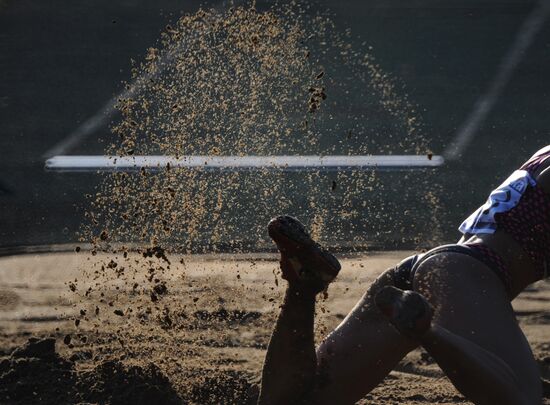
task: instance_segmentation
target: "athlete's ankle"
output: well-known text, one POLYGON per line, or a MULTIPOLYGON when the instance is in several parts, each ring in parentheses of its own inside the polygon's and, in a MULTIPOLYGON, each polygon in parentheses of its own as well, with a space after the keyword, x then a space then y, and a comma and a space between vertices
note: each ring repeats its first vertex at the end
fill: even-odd
POLYGON ((319 283, 314 283, 299 281, 295 280, 295 281, 289 283, 286 291, 287 295, 291 295, 302 298, 307 299, 311 298, 311 297, 315 298, 317 294, 318 294, 326 289, 326 286, 319 283))

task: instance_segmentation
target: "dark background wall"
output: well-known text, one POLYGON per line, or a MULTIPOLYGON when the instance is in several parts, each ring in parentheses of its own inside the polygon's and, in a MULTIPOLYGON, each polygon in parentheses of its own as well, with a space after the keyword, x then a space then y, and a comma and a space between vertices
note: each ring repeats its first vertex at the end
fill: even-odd
MULTIPOLYGON (((73 242, 82 216, 84 194, 92 190, 98 178, 96 174, 54 174, 43 171, 44 153, 68 135, 121 89, 121 82, 129 77, 130 59, 141 59, 147 48, 156 42, 163 27, 184 12, 194 12, 199 6, 199 2, 164 0, 155 2, 136 0, 97 0, 93 2, 52 0, 6 0, 0 7, 0 247, 73 242)), ((486 90, 523 23, 538 3, 530 1, 520 1, 358 0, 344 2, 325 0, 319 4, 332 10, 338 27, 347 28, 371 45, 379 64, 405 84, 410 100, 416 105, 432 150, 438 154, 444 151, 482 93, 486 90)), ((455 239, 458 222, 485 199, 487 192, 537 149, 550 142, 550 20, 546 20, 472 143, 459 161, 445 166, 437 175, 443 190, 440 220, 445 231, 443 241, 455 239)), ((102 153, 97 138, 107 131, 106 125, 69 153, 102 153)), ((387 237, 386 246, 397 247, 410 246, 410 239, 387 237)))

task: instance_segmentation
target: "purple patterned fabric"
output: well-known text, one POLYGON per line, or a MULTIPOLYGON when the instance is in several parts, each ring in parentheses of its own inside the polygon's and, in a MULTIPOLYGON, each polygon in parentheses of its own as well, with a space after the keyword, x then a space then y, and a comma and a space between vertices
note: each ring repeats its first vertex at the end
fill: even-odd
POLYGON ((532 176, 538 169, 550 156, 550 145, 540 150, 523 165, 521 166, 520 170, 525 170, 529 172, 532 176))
MULTIPOLYGON (((537 275, 537 279, 541 279, 548 275, 547 272, 548 261, 550 257, 550 195, 537 185, 527 188, 527 189, 516 206, 506 212, 496 214, 495 218, 498 228, 503 230, 511 235, 522 247, 533 261, 536 267, 537 275)), ((534 176, 536 172, 545 161, 550 158, 550 147, 546 147, 537 153, 520 168, 525 170, 534 176)))

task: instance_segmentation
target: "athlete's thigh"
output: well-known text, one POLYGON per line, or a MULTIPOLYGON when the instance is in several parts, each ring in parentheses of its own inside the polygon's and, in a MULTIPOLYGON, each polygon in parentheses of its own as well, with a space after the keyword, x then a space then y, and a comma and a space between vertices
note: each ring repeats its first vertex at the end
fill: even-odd
POLYGON ((374 297, 381 288, 387 285, 393 285, 393 270, 388 270, 373 283, 365 294, 339 326, 326 337, 317 350, 320 374, 319 379, 320 383, 317 388, 314 403, 346 404, 355 402, 376 387, 406 354, 418 345, 399 334, 379 311, 374 302, 374 297))
POLYGON ((420 265, 414 277, 414 288, 426 296, 435 308, 434 322, 450 331, 471 341, 501 358, 515 373, 519 383, 526 392, 540 392, 540 375, 530 347, 516 320, 513 309, 500 279, 489 269, 477 260, 466 255, 451 253, 446 253, 429 259, 420 265))

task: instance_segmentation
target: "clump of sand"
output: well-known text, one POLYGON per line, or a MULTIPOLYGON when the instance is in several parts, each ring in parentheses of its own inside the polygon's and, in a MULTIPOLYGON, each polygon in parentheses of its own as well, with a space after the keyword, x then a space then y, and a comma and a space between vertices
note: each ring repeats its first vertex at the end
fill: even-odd
POLYGON ((56 341, 52 338, 43 339, 31 338, 26 344, 15 349, 11 354, 0 360, 0 400, 4 403, 41 403, 45 404, 64 403, 81 403, 146 404, 156 402, 167 404, 180 404, 182 400, 174 390, 166 376, 153 363, 142 366, 128 366, 116 361, 103 362, 90 370, 77 372, 73 358, 65 359, 58 354, 55 347, 56 341))

